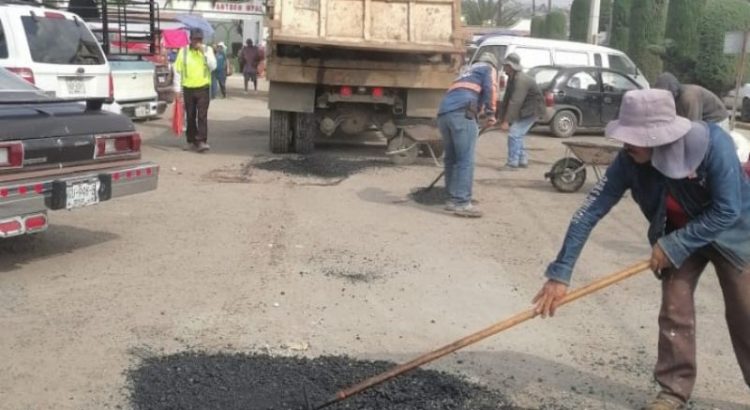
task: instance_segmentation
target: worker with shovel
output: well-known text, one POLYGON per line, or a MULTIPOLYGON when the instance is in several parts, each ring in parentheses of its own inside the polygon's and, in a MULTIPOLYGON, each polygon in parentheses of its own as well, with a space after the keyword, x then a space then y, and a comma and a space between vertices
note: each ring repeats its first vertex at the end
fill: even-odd
POLYGON ((605 176, 591 191, 581 208, 574 213, 559 254, 546 270, 547 281, 534 299, 537 311, 544 317, 553 315, 560 301, 566 294, 575 263, 592 229, 629 190, 650 224, 648 238, 653 247, 650 265, 662 286, 662 303, 659 319, 658 356, 654 374, 662 390, 646 410, 671 410, 683 408, 692 393, 696 377, 695 311, 693 295, 700 277, 709 262, 713 264, 723 291, 727 322, 736 357, 746 382, 750 386, 750 179, 741 166, 730 136, 717 125, 691 121, 676 114, 674 98, 667 90, 632 90, 624 95, 618 119, 608 124, 605 134, 624 143, 624 148, 608 169, 605 176))
POLYGON ((492 126, 495 122, 498 59, 494 54, 488 52, 482 54, 474 64, 463 74, 453 82, 440 104, 437 121, 444 144, 444 164, 445 184, 449 197, 445 210, 459 216, 480 218, 483 214, 472 202, 472 194, 475 148, 479 130, 477 123, 479 113, 486 114, 486 127, 492 126))

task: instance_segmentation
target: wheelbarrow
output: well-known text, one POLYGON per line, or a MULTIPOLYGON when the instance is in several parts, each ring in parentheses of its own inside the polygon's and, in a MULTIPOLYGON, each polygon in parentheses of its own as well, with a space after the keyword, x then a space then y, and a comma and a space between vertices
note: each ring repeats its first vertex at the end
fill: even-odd
POLYGON ((387 150, 385 154, 390 157, 391 161, 397 165, 409 165, 415 162, 420 153, 428 156, 432 158, 436 166, 440 167, 442 165, 439 159, 443 153, 442 139, 436 126, 432 124, 410 124, 399 127, 396 135, 388 141, 387 150))
POLYGON ((605 167, 612 163, 622 147, 621 145, 609 144, 603 144, 580 141, 564 141, 562 142, 566 147, 565 157, 555 162, 549 172, 545 173, 545 179, 550 179, 551 183, 558 191, 569 193, 578 191, 586 181, 587 173, 586 167, 589 166, 593 169, 598 181, 601 180, 602 172, 599 167, 605 167))

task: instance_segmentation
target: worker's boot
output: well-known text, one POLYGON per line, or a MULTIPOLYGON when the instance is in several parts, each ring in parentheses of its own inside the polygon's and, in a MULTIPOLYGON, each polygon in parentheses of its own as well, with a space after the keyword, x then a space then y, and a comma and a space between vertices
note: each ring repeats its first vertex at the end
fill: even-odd
POLYGON ((681 410, 685 408, 685 402, 680 399, 680 398, 668 393, 664 392, 660 392, 654 400, 650 404, 646 406, 643 410, 681 410))

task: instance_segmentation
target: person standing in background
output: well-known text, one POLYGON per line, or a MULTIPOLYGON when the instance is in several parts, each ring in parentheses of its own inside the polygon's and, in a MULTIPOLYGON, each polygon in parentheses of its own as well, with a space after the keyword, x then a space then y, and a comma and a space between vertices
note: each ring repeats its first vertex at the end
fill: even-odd
POLYGON ((257 89, 258 66, 264 58, 263 53, 254 44, 252 39, 247 39, 245 47, 241 50, 240 57, 240 63, 244 78, 244 89, 247 94, 248 90, 248 83, 252 80, 255 92, 257 89))
POLYGON ((216 68, 212 74, 212 99, 216 97, 220 91, 222 98, 226 98, 226 83, 228 68, 228 62, 226 54, 226 45, 221 41, 216 47, 216 68))
POLYGON ((190 44, 186 47, 181 48, 175 60, 175 70, 179 75, 187 119, 187 145, 185 149, 200 152, 208 151, 210 147, 207 142, 208 127, 207 122, 207 116, 210 100, 211 72, 216 69, 216 59, 212 48, 207 46, 203 42, 203 32, 199 29, 190 29, 190 44))

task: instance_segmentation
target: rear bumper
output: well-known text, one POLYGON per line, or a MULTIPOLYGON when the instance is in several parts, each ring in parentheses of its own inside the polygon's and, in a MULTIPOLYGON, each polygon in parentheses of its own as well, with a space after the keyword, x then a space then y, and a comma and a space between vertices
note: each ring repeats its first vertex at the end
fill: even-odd
POLYGON ((165 101, 152 101, 132 102, 120 102, 121 113, 131 118, 151 118, 163 114, 166 110, 167 105, 165 101))
POLYGON ((71 183, 85 181, 99 181, 98 202, 103 202, 111 199, 154 190, 157 188, 159 168, 157 164, 150 162, 139 163, 139 164, 109 168, 98 170, 19 180, 0 183, 0 220, 51 210, 66 209, 66 192, 65 187, 71 183))

